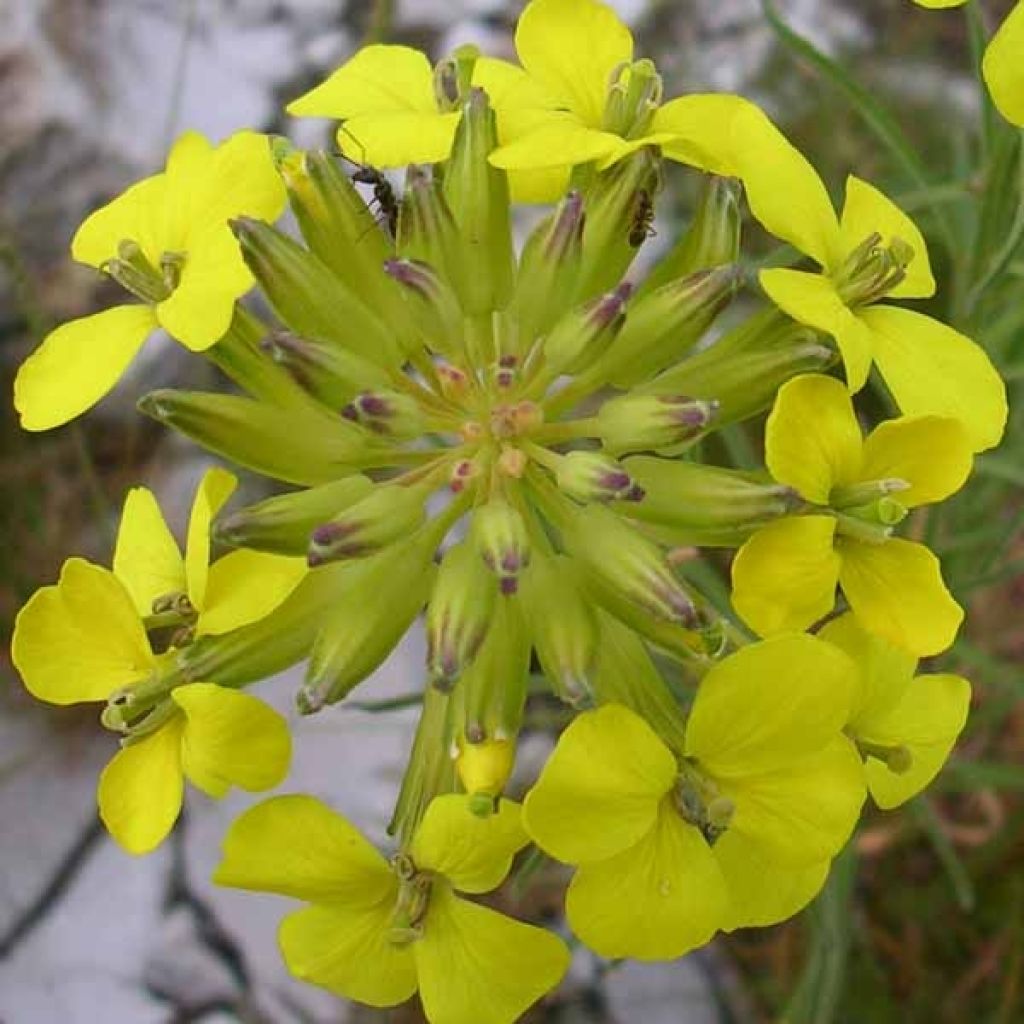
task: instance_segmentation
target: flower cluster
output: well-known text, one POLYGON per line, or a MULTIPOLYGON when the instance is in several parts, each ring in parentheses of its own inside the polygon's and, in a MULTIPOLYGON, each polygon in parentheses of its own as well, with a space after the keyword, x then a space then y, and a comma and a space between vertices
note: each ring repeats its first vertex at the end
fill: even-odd
POLYGON ((948 649, 963 617, 926 545, 896 535, 916 507, 944 500, 967 481, 974 454, 999 443, 1006 417, 1005 389, 984 352, 963 334, 899 303, 935 292, 925 240, 906 214, 871 184, 851 176, 839 217, 814 169, 755 105, 737 95, 662 96, 662 80, 611 10, 597 0, 531 0, 517 25, 517 65, 461 50, 432 68, 421 53, 399 46, 369 46, 288 110, 334 118, 354 175, 333 155, 244 132, 215 148, 193 132, 176 142, 164 172, 133 187, 82 224, 71 250, 141 300, 58 328, 20 369, 14 400, 27 430, 59 426, 101 399, 155 326, 212 360, 239 388, 230 394, 159 390, 140 399, 141 410, 230 462, 294 487, 250 506, 226 509, 235 478, 211 469, 197 493, 183 558, 148 490, 128 493, 111 571, 75 558, 22 609, 13 658, 32 694, 51 703, 107 702, 101 720, 122 742, 98 786, 102 820, 128 852, 149 852, 167 835, 180 809, 184 777, 208 794, 274 788, 288 771, 289 739, 283 719, 242 689, 305 659, 298 709, 308 715, 343 700, 379 666, 422 613, 427 640, 422 712, 390 829, 395 851, 388 861, 345 820, 309 796, 278 796, 253 807, 230 827, 216 881, 307 901, 281 924, 281 952, 296 975, 373 1006, 394 1006, 418 992, 429 1019, 442 1024, 511 1023, 562 979, 569 957, 561 938, 464 898, 496 890, 528 843, 576 869, 565 900, 569 927, 604 957, 675 958, 722 930, 772 923, 793 915, 817 893, 870 793, 882 808, 910 799, 938 773, 965 722, 971 687, 955 675, 914 675, 917 658, 948 649), (534 663, 573 718, 522 806, 507 798, 534 663), (666 160, 689 165, 703 175, 693 223, 644 278, 629 269, 649 237, 666 160), (743 195, 753 218, 820 268, 744 271, 740 250, 743 195), (767 413, 763 472, 718 466, 718 431, 767 413), (733 549, 731 606, 705 594, 688 568, 698 547, 733 549), (873 368, 897 413, 864 433, 853 399, 873 368), (511 209, 520 201, 552 203, 516 252, 511 209), (267 325, 237 302, 255 282, 275 318, 267 325), (287 200, 302 240, 273 226, 287 200), (380 168, 407 167, 400 197, 380 168), (373 189, 369 208, 351 178, 373 189))

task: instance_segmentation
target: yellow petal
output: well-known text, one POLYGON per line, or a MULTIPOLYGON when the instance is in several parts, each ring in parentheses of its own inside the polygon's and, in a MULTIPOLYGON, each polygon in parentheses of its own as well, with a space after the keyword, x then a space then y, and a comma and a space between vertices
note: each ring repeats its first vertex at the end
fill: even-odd
POLYGON ((970 442, 965 428, 958 420, 935 416, 906 416, 879 424, 865 440, 861 476, 863 480, 901 479, 910 484, 911 488, 894 495, 901 504, 910 507, 941 501, 959 490, 970 475, 973 460, 970 442))
POLYGON ((743 180, 751 212, 769 232, 810 256, 823 267, 833 267, 840 257, 841 247, 838 222, 830 198, 817 172, 761 110, 750 104, 736 111, 731 123, 738 175, 743 180))
POLYGON ((862 311, 861 317, 873 333, 874 358, 880 372, 899 407, 905 414, 949 416, 960 420, 967 430, 974 452, 995 446, 1002 437, 1007 415, 1006 388, 984 350, 964 335, 929 317, 910 310, 884 305, 876 305, 862 311))
POLYGON ((194 198, 193 220, 190 226, 190 251, 195 247, 194 239, 203 237, 211 225, 224 226, 230 218, 243 214, 268 222, 276 220, 283 211, 288 199, 282 179, 275 166, 268 137, 260 132, 242 131, 232 135, 213 151, 208 174, 202 188, 194 198))
POLYGON ((233 784, 249 791, 262 791, 278 785, 287 773, 291 754, 291 739, 287 724, 281 715, 260 700, 246 693, 206 683, 193 683, 175 688, 170 696, 185 713, 185 726, 182 739, 182 764, 185 775, 209 796, 222 797, 233 784))
POLYGON ((285 916, 280 927, 278 937, 283 957, 291 973, 305 981, 321 986, 342 997, 377 1007, 395 1006, 410 998, 417 989, 416 968, 412 947, 394 945, 388 939, 388 925, 393 908, 391 900, 373 905, 336 904, 306 908, 285 916))
POLYGON ((857 726, 857 738, 882 746, 907 748, 911 757, 911 764, 905 772, 893 772, 883 760, 868 756, 865 765, 868 787, 876 803, 883 808, 895 807, 923 790, 938 774, 966 722, 971 698, 971 688, 968 681, 958 676, 937 674, 918 676, 905 688, 902 701, 887 713, 874 716, 865 714, 857 726))
POLYGON ((575 934, 599 955, 610 958, 629 957, 644 960, 672 959, 707 943, 721 924, 729 902, 724 880, 711 849, 697 829, 686 822, 666 803, 652 829, 637 844, 611 858, 582 866, 573 877, 566 898, 567 919, 575 934))
POLYGON ((848 655, 857 667, 857 684, 851 709, 850 726, 854 734, 860 731, 861 722, 887 715, 901 700, 914 675, 918 660, 907 651, 866 630, 853 613, 845 613, 826 624, 818 634, 821 639, 836 646, 848 655))
POLYGON ((764 290, 780 309, 799 322, 830 334, 835 339, 843 360, 849 391, 855 392, 863 388, 872 363, 871 333, 862 321, 843 302, 830 279, 822 275, 783 268, 771 268, 760 271, 759 280, 764 290))
POLYGON ((1006 119, 1017 125, 1024 125, 1024 39, 1024 5, 1018 3, 1009 14, 989 44, 983 59, 983 73, 994 103, 1006 119))
POLYGON ((234 314, 236 300, 247 292, 252 285, 253 279, 242 258, 236 239, 225 225, 217 224, 194 238, 185 260, 179 284, 168 298, 156 305, 156 312, 159 322, 170 335, 193 351, 204 351, 221 339, 228 330, 234 314))
POLYGON ((840 733, 849 718, 857 686, 855 665, 846 655, 832 646, 806 634, 783 636, 744 647, 713 666, 701 682, 687 725, 686 754, 696 760, 700 768, 716 778, 745 776, 777 770, 800 756, 822 748, 840 733))
POLYGON ((502 799, 497 813, 482 818, 470 812, 468 798, 457 794, 449 794, 433 798, 415 834, 410 852, 416 867, 444 875, 455 889, 469 893, 488 892, 498 887, 508 873, 515 854, 530 842, 521 822, 521 808, 517 803, 502 799))
POLYGON ((857 821, 865 796, 864 772, 860 757, 852 743, 838 733, 833 740, 817 752, 791 758, 788 764, 773 771, 734 779, 718 779, 720 792, 733 801, 735 809, 727 830, 742 836, 763 851, 766 858, 783 865, 810 866, 835 856, 849 838, 857 821))
POLYGON ((618 65, 632 61, 633 41, 629 30, 608 5, 597 0, 532 0, 519 18, 515 38, 516 48, 520 61, 530 75, 561 105, 565 105, 590 128, 597 128, 601 125, 610 77, 618 65))
POLYGON ((144 487, 136 487, 129 491, 125 501, 119 526, 113 562, 113 573, 129 592, 139 615, 144 617, 153 613, 153 599, 173 593, 184 593, 186 588, 184 562, 175 540, 168 527, 153 493, 144 487))
POLYGON ((412 945, 426 1019, 447 1024, 514 1024, 533 1003, 557 986, 568 968, 570 957, 564 943, 553 934, 455 896, 446 885, 435 884, 422 938, 412 945))
POLYGON ((841 557, 840 584, 853 612, 867 629, 920 657, 941 653, 952 644, 963 618, 963 611, 944 586, 938 559, 922 545, 894 537, 882 544, 876 545, 841 539, 838 547, 841 557))
POLYGON ((767 467, 775 480, 794 488, 806 500, 827 506, 833 486, 861 480, 862 441, 861 433, 848 392, 838 380, 820 375, 802 375, 787 382, 779 390, 765 429, 765 453, 767 467))
POLYGON ((308 570, 305 558, 288 557, 243 549, 231 552, 214 562, 209 568, 203 608, 197 623, 197 634, 220 634, 262 619, 282 603, 295 588, 308 570))
POLYGON ((741 97, 730 94, 693 94, 672 99, 661 106, 656 112, 651 126, 653 132, 673 134, 673 140, 662 142, 662 151, 666 158, 700 168, 712 174, 737 177, 741 174, 733 126, 737 113, 754 105, 741 97))
POLYGON ((323 117, 343 120, 366 114, 410 112, 436 113, 432 67, 423 52, 404 46, 375 44, 361 48, 354 56, 317 87, 290 103, 286 109, 289 114, 298 117, 323 117))
POLYGON ((155 661, 130 595, 110 571, 75 557, 64 563, 58 584, 38 589, 18 614, 11 646, 12 659, 31 694, 54 705, 105 700, 118 688, 147 678, 155 661))
POLYGON ((183 794, 183 781, 181 765, 181 738, 183 723, 180 716, 176 716, 147 738, 121 749, 102 771, 98 788, 98 801, 100 816, 111 835, 123 849, 132 854, 145 854, 156 848, 170 832, 180 812, 183 794))
MULTIPOLYGON (((155 237, 159 251, 186 253, 190 247, 190 235, 200 195, 208 189, 212 162, 213 146, 201 133, 190 130, 182 133, 175 141, 168 156, 164 178, 164 190, 158 202, 153 202, 146 212, 156 226, 155 237)), ((158 263, 158 258, 152 261, 155 267, 158 263)), ((222 189, 228 183, 221 183, 222 189)))
POLYGON ((156 324, 156 319, 151 308, 145 305, 116 306, 99 313, 68 322, 53 330, 20 367, 14 385, 14 405, 19 413, 22 428, 31 431, 46 430, 66 423, 92 407, 114 387, 156 324))
POLYGON ((162 203, 166 182, 162 173, 133 184, 122 194, 91 214, 78 229, 72 241, 71 252, 74 260, 99 268, 104 263, 117 255, 119 243, 126 240, 136 241, 151 260, 159 255, 151 213, 153 207, 162 203))
POLYGON ((585 126, 574 115, 561 111, 550 111, 530 132, 522 134, 513 141, 496 149, 489 158, 491 165, 514 171, 558 168, 597 161, 607 165, 628 152, 628 145, 615 135, 585 126))
POLYGON ((964 5, 969 0, 913 0, 920 6, 931 9, 948 9, 964 5))
POLYGON ((845 203, 841 217, 840 226, 843 251, 848 254, 877 231, 881 236, 881 245, 888 246, 897 238, 910 245, 915 253, 903 281, 887 294, 895 298, 922 298, 934 295, 936 285, 931 269, 925 240, 909 216, 875 187, 854 175, 847 178, 845 203))
POLYGON ((566 166, 530 170, 508 171, 507 175, 511 202, 519 204, 543 204, 556 202, 568 192, 571 168, 566 166))
POLYGON ((349 118, 337 132, 337 141, 342 152, 355 162, 381 168, 403 167, 411 163, 432 163, 446 160, 450 154, 459 120, 459 113, 424 113, 416 111, 396 111, 383 113, 369 113, 349 118))
POLYGON ((211 523, 237 486, 237 480, 230 472, 214 466, 205 473, 199 485, 193 502, 188 529, 185 554, 185 567, 189 598, 196 609, 201 612, 205 609, 205 602, 210 555, 210 531, 211 523))
POLYGON ((715 843, 713 853, 725 880, 729 895, 729 902, 721 928, 726 931, 747 927, 765 927, 790 918, 804 908, 821 889, 828 875, 830 862, 826 860, 807 866, 782 866, 765 857, 763 848, 733 830, 728 830, 715 843))
POLYGON ((235 819, 223 839, 223 857, 212 878, 219 885, 255 891, 264 891, 310 901, 368 908, 393 899, 397 894, 398 881, 379 852, 345 819, 319 800, 305 795, 285 795, 262 801, 235 819))
POLYGON ((578 716, 563 733, 538 780, 524 801, 524 824, 532 839, 551 855, 567 863, 586 863, 603 859, 629 848, 653 827, 662 797, 672 788, 676 775, 676 762, 666 746, 643 719, 621 705, 610 704, 578 716))
POLYGON ((487 93, 491 106, 498 114, 499 131, 502 123, 501 115, 504 110, 519 110, 556 109, 559 105, 557 100, 549 94, 522 68, 510 62, 481 55, 474 63, 472 73, 472 85, 483 89, 487 93))
POLYGON ((840 562, 833 546, 835 520, 825 516, 803 516, 779 520, 759 529, 738 551, 732 564, 733 605, 737 613, 761 636, 806 629, 833 609, 840 562))

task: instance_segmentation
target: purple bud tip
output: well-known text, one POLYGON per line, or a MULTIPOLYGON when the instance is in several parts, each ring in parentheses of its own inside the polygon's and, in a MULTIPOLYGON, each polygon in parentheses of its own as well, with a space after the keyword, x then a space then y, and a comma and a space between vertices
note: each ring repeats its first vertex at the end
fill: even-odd
POLYGON ((311 549, 307 554, 307 565, 311 568, 315 568, 326 563, 328 559, 326 557, 323 553, 312 550, 311 549))
POLYGON ((346 419, 355 422, 357 422, 359 418, 357 410, 353 403, 349 403, 341 409, 341 416, 346 419))
POLYGON ((521 569, 522 562, 518 551, 509 551, 501 556, 500 567, 504 572, 515 573, 521 569))
POLYGON ((333 544, 352 533, 357 527, 355 523, 349 522, 330 522, 317 527, 311 534, 311 544, 321 547, 326 547, 333 544))
POLYGON ((513 576, 504 576, 500 578, 499 585, 500 592, 505 596, 511 596, 517 593, 518 589, 518 578, 513 576))
POLYGON ((370 417, 379 418, 387 417, 392 414, 392 410, 386 399, 380 396, 365 392, 356 399, 356 404, 361 412, 365 415, 370 417))
POLYGON ((505 354, 499 360, 499 366, 503 368, 513 368, 517 366, 518 362, 518 357, 513 354, 505 354))
POLYGON ((465 735, 468 742, 472 744, 478 744, 483 742, 486 738, 486 732, 482 725, 478 723, 470 723, 465 730, 465 735))
POLYGON ((627 472, 621 471, 610 471, 603 474, 599 480, 598 485, 603 490, 617 494, 623 493, 628 491, 632 483, 631 478, 627 472))
POLYGON ((646 491, 638 484, 633 484, 625 495, 624 495, 622 500, 633 502, 641 502, 646 496, 646 491))

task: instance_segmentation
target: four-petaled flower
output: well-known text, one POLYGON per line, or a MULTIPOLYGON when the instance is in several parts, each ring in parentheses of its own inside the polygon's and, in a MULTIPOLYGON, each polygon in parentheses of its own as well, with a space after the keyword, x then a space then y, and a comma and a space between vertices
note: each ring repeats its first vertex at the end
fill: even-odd
POLYGON ((864 798, 863 770, 853 745, 843 734, 855 685, 853 665, 837 649, 806 635, 777 638, 744 648, 713 667, 701 682, 686 728, 684 750, 673 752, 641 717, 620 704, 609 704, 578 716, 564 732, 524 805, 524 820, 530 836, 547 853, 578 868, 569 887, 566 906, 569 923, 580 939, 604 957, 673 958, 708 941, 716 930, 773 923, 792 915, 812 898, 823 883, 829 862, 849 837, 864 798))
POLYGON ((938 559, 922 544, 891 536, 892 528, 911 508, 944 499, 957 491, 967 479, 972 463, 970 444, 958 420, 932 416, 903 417, 883 422, 863 439, 848 392, 837 379, 808 374, 790 381, 780 389, 765 431, 766 464, 774 480, 793 488, 809 504, 801 513, 761 526, 741 547, 732 565, 733 605, 741 617, 762 636, 805 629, 832 611, 838 583, 853 612, 867 629, 918 656, 936 654, 951 646, 964 614, 943 583, 938 559))
POLYGON ((247 551, 235 552, 209 564, 209 529, 212 518, 234 488, 235 478, 221 469, 208 471, 198 489, 190 520, 186 554, 183 560, 151 493, 140 487, 129 492, 118 535, 113 572, 76 557, 65 562, 58 584, 38 589, 18 615, 12 645, 12 658, 32 695, 53 704, 108 701, 109 724, 127 734, 123 745, 101 774, 97 796, 102 819, 115 839, 130 853, 148 853, 165 838, 181 810, 184 777, 211 796, 222 797, 232 784, 256 792, 279 784, 290 761, 290 739, 286 723, 277 713, 252 696, 204 682, 176 683, 173 647, 198 634, 223 633, 264 617, 286 597, 306 571, 304 560, 247 551), (169 650, 156 654, 146 629, 171 634, 169 650))
POLYGON ((520 806, 503 800, 495 814, 481 819, 470 812, 467 797, 451 794, 433 799, 409 846, 388 862, 348 821, 311 796, 293 795, 272 798, 249 810, 233 823, 224 841, 224 857, 213 877, 221 885, 280 894, 313 904, 286 916, 278 935, 284 957, 292 973, 347 998, 381 1008, 401 1004, 418 991, 428 1020, 436 1024, 511 1024, 540 997, 559 983, 569 964, 568 950, 553 933, 514 920, 456 894, 485 894, 501 885, 517 852, 529 841, 520 823, 520 806))
POLYGON ((145 340, 159 326, 192 351, 207 350, 229 330, 236 300, 251 288, 253 280, 228 225, 229 219, 243 214, 272 221, 282 212, 287 197, 273 163, 267 136, 242 131, 215 148, 197 132, 185 132, 172 147, 165 171, 140 181, 86 219, 71 242, 73 258, 108 273, 142 302, 119 306, 63 324, 54 330, 20 368, 15 384, 15 404, 25 430, 41 431, 66 423, 94 405, 113 388, 145 340))

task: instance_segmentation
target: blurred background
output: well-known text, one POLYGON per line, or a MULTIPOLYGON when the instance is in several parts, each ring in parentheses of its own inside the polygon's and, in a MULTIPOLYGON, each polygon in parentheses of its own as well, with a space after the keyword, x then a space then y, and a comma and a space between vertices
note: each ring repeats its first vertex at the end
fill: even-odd
MULTIPOLYGON (((15 367, 55 323, 102 308, 113 294, 99 274, 71 263, 67 244, 83 216, 139 177, 157 170, 177 132, 192 127, 217 140, 244 126, 285 133, 302 146, 327 144, 327 124, 289 121, 280 110, 369 40, 421 46, 435 58, 463 42, 509 57, 517 0, 0 0, 0 569, 0 629, 8 641, 17 607, 74 552, 108 565, 120 503, 132 483, 152 487, 179 532, 208 457, 134 412, 136 397, 158 386, 218 386, 213 369, 154 338, 112 397, 74 424, 43 436, 19 432, 9 396, 15 367)), ((609 966, 580 951, 564 988, 528 1019, 567 1024, 736 1024, 783 1019, 795 1024, 975 1021, 1008 1024, 1024 1020, 1024 807, 1022 508, 1024 446, 1018 409, 1003 448, 982 458, 970 488, 924 525, 969 616, 965 635, 941 665, 973 679, 977 700, 955 759, 931 791, 898 813, 870 813, 814 907, 786 926, 727 937, 676 964, 609 966)), ((278 959, 273 932, 285 901, 215 889, 208 881, 225 827, 250 797, 215 804, 194 794, 171 841, 144 860, 117 851, 95 820, 93 789, 113 745, 91 709, 46 709, 31 702, 12 669, 7 641, 0 659, 0 1023, 5 1024, 169 1024, 173 1022, 319 1024, 421 1020, 413 1006, 386 1013, 356 1009, 289 979, 278 959)), ((1013 383, 1024 376, 1024 303, 1018 139, 991 119, 972 73, 972 44, 1010 5, 930 14, 905 0, 781 0, 768 12, 755 0, 613 0, 666 78, 666 93, 735 89, 763 103, 809 155, 837 195, 849 170, 871 179, 922 219, 943 284, 934 312, 979 337, 1013 383)), ((322 795, 379 840, 391 809, 415 709, 380 713, 347 706, 298 721, 290 708, 296 678, 281 677, 261 690, 296 726, 296 763, 284 789, 322 795)), ((418 636, 409 638, 364 690, 368 699, 402 698, 418 686, 423 654, 418 636)), ((685 224, 694 175, 673 168, 660 204, 654 248, 685 224)), ((563 877, 546 869, 524 900, 514 885, 507 897, 523 915, 551 919, 563 877)), ((540 726, 525 736, 518 772, 528 780, 551 742, 540 726)), ((761 440, 752 427, 731 438, 736 461, 757 461, 761 440)), ((771 244, 751 227, 744 252, 771 257, 771 244)), ((253 497, 267 484, 246 479, 253 497)))

